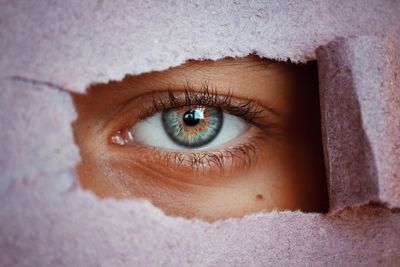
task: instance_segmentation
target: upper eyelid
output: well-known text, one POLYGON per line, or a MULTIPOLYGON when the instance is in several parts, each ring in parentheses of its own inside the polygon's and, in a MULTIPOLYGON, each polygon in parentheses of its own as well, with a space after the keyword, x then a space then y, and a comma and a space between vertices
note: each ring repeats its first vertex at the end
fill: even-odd
POLYGON ((222 98, 229 97, 244 102, 246 101, 251 103, 256 106, 258 106, 264 110, 272 114, 277 117, 282 118, 283 116, 275 109, 271 106, 264 103, 256 98, 250 99, 240 96, 235 96, 235 91, 237 90, 228 89, 227 92, 221 92, 217 86, 213 86, 212 82, 206 81, 202 82, 201 86, 197 86, 193 85, 188 81, 183 85, 179 85, 170 83, 166 85, 166 88, 158 90, 154 90, 151 92, 136 96, 129 101, 133 101, 134 99, 142 97, 146 95, 159 94, 168 92, 172 92, 173 94, 180 93, 186 94, 188 92, 193 95, 195 94, 202 95, 200 94, 211 93, 217 95, 222 98))
MULTIPOLYGON (((204 91, 214 93, 219 96, 224 97, 231 97, 233 98, 251 102, 257 105, 262 107, 268 111, 276 116, 281 117, 278 111, 269 105, 264 104, 256 98, 251 99, 241 96, 235 96, 234 93, 239 90, 235 90, 231 87, 227 88, 227 92, 222 92, 218 88, 220 86, 215 86, 212 82, 208 80, 204 80, 201 84, 201 86, 192 85, 189 80, 186 80, 185 85, 181 86, 174 85, 170 83, 167 90, 176 91, 187 91, 195 93, 204 93, 204 91)), ((240 91, 246 91, 245 89, 240 91)))
POLYGON ((276 108, 275 110, 273 103, 265 103, 265 100, 260 100, 263 98, 255 97, 247 97, 244 95, 237 95, 236 92, 243 92, 250 91, 245 88, 235 88, 235 86, 229 85, 228 87, 223 85, 216 85, 210 80, 205 79, 198 81, 193 81, 188 78, 176 77, 174 82, 169 81, 164 78, 156 77, 154 83, 149 77, 145 80, 149 79, 146 83, 142 88, 143 93, 134 96, 125 101, 126 102, 134 101, 137 98, 143 97, 147 95, 157 94, 164 93, 169 91, 176 92, 182 92, 189 91, 195 93, 201 93, 205 91, 205 87, 209 91, 215 92, 217 94, 222 97, 225 96, 232 96, 233 98, 245 101, 249 101, 256 105, 261 107, 267 111, 271 114, 277 117, 284 117, 276 108))
MULTIPOLYGON (((229 90, 228 93, 222 93, 214 87, 212 87, 212 91, 208 89, 212 86, 211 83, 205 81, 200 88, 190 85, 188 82, 183 86, 172 85, 170 84, 163 88, 135 96, 128 99, 124 101, 118 105, 119 107, 110 118, 108 122, 106 122, 102 128, 105 129, 109 128, 109 125, 112 124, 115 118, 116 117, 127 112, 133 108, 131 104, 136 103, 142 98, 147 97, 151 97, 152 101, 162 100, 167 101, 165 96, 168 94, 172 94, 175 96, 179 94, 183 95, 188 93, 193 94, 201 95, 207 93, 211 93, 221 98, 228 97, 232 98, 234 101, 244 103, 250 103, 254 106, 259 108, 262 112, 266 111, 270 114, 279 118, 282 117, 276 110, 269 106, 262 104, 255 99, 244 99, 241 97, 236 97, 233 90, 229 90), (160 98, 155 96, 160 95, 160 98)), ((139 121, 151 116, 157 112, 162 111, 160 110, 153 111, 147 112, 149 111, 141 112, 140 113, 139 117, 130 120, 122 125, 120 123, 118 127, 111 127, 114 132, 131 126, 139 121)), ((271 128, 272 125, 269 123, 266 125, 255 125, 261 128, 271 128)))
POLYGON ((261 114, 267 111, 277 116, 276 112, 271 109, 259 104, 252 100, 237 98, 230 94, 220 94, 216 89, 211 91, 202 87, 201 90, 195 89, 187 85, 183 90, 178 90, 169 88, 165 91, 159 93, 167 94, 167 97, 160 97, 159 99, 153 98, 153 107, 154 109, 147 113, 143 114, 140 119, 144 119, 158 112, 171 108, 175 108, 192 105, 205 105, 218 107, 233 115, 238 116, 263 129, 263 126, 256 123, 257 119, 261 118, 261 114))

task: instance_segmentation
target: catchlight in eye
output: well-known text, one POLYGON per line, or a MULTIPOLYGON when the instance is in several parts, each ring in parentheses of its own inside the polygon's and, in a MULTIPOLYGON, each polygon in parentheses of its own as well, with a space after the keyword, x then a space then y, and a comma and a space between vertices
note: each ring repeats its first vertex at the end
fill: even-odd
POLYGON ((217 108, 213 107, 205 107, 199 106, 197 107, 182 107, 163 111, 161 116, 164 129, 172 140, 177 144, 181 146, 192 148, 200 147, 209 143, 219 134, 223 123, 223 112, 217 108))

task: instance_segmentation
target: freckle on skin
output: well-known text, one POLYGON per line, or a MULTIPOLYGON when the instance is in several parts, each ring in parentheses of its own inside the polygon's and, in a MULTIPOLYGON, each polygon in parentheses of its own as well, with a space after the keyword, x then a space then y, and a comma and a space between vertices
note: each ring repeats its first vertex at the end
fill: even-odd
POLYGON ((256 197, 257 200, 263 200, 263 195, 261 194, 257 194, 256 197))

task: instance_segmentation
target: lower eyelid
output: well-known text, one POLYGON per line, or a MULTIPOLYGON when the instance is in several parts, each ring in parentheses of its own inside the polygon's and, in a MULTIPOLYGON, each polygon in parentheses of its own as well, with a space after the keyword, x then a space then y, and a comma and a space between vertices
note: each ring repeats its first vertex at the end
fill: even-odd
POLYGON ((192 183, 208 185, 219 181, 214 181, 215 178, 230 177, 234 174, 241 173, 247 170, 257 162, 256 149, 253 145, 248 144, 240 146, 237 146, 233 149, 222 151, 206 153, 182 153, 159 151, 151 151, 140 153, 140 158, 136 157, 132 159, 136 166, 147 166, 146 169, 156 171, 160 177, 168 177, 184 181, 188 183, 192 183))
POLYGON ((188 177, 188 172, 192 175, 203 176, 202 179, 207 179, 211 177, 230 175, 233 173, 243 172, 257 164, 257 158, 262 149, 268 144, 268 137, 255 127, 253 127, 231 143, 213 150, 205 151, 176 151, 157 148, 139 144, 123 147, 115 147, 112 149, 119 154, 122 153, 121 157, 127 157, 134 162, 139 162, 143 165, 158 166, 167 176, 173 173, 178 176, 188 177))
MULTIPOLYGON (((269 124, 262 129, 247 123, 249 128, 229 142, 220 146, 216 146, 205 150, 197 149, 199 150, 176 151, 148 146, 134 142, 128 146, 122 147, 110 141, 108 146, 114 151, 121 155, 121 162, 126 158, 128 162, 136 162, 144 166, 151 166, 148 168, 154 168, 154 166, 159 166, 160 171, 167 176, 173 173, 180 177, 203 176, 200 180, 205 180, 213 179, 217 176, 228 176, 233 173, 240 173, 255 165, 257 161, 258 156, 268 143, 269 132, 269 124)), ((136 98, 120 110, 116 115, 119 126, 139 119, 141 110, 145 109, 145 104, 154 98, 150 95, 143 98, 136 98), (130 115, 124 117, 124 114, 130 115)), ((265 121, 271 121, 268 116, 265 121)), ((131 128, 127 125, 126 129, 131 128)))
MULTIPOLYGON (((168 98, 169 91, 161 91, 136 97, 130 101, 126 101, 126 104, 115 114, 110 119, 106 126, 114 125, 113 129, 114 133, 126 127, 128 127, 142 120, 151 116, 160 111, 161 110, 155 110, 155 106, 158 106, 158 109, 162 109, 171 108, 165 99, 168 98), (115 125, 120 125, 120 127, 115 127, 115 125), (114 121, 115 123, 110 123, 114 121)), ((267 115, 265 113, 269 114, 271 112, 264 112, 268 109, 261 105, 255 104, 248 100, 237 99, 228 97, 232 100, 228 100, 235 106, 230 107, 226 112, 232 114, 235 116, 241 117, 250 123, 257 122, 257 118, 261 119, 267 115)), ((181 102, 185 99, 185 91, 178 91, 177 93, 173 92, 175 98, 181 102)), ((189 94, 195 94, 202 95, 201 91, 197 92, 189 92, 189 94)), ((260 122, 260 129, 264 127, 262 122, 260 122)), ((217 96, 222 99, 226 96, 217 96)), ((212 92, 206 92, 206 94, 213 94, 212 92)), ((270 115, 268 115, 268 120, 271 120, 270 115)), ((203 105, 207 105, 207 103, 203 103, 203 105)))

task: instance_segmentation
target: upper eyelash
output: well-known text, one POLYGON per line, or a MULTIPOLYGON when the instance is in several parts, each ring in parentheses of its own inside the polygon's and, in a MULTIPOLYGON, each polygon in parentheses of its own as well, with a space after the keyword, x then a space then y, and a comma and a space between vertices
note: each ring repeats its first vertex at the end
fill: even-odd
MULTIPOLYGON (((258 138, 262 135, 262 139, 267 135, 274 126, 270 123, 262 123, 260 119, 261 115, 265 109, 254 101, 248 100, 243 100, 234 98, 232 91, 222 95, 215 89, 211 88, 208 83, 203 83, 200 89, 194 88, 187 84, 183 90, 177 91, 172 87, 168 88, 164 93, 162 91, 152 96, 152 103, 139 114, 138 120, 144 120, 159 112, 168 109, 194 105, 213 106, 220 108, 226 112, 239 117, 263 130, 264 134, 252 138, 258 138)), ((172 163, 177 166, 186 165, 197 172, 205 170, 213 166, 220 170, 220 175, 224 174, 226 160, 230 160, 243 163, 243 169, 249 168, 254 162, 257 150, 257 145, 253 140, 243 144, 237 145, 224 150, 187 152, 178 152, 174 151, 166 152, 159 157, 168 165, 172 163)))
POLYGON ((189 83, 187 83, 183 91, 184 97, 178 97, 177 94, 182 94, 182 91, 177 93, 170 87, 167 91, 167 97, 161 98, 153 98, 151 107, 143 112, 139 117, 141 121, 157 113, 169 109, 185 106, 201 105, 208 106, 218 107, 232 115, 238 116, 246 121, 255 125, 261 128, 266 128, 266 126, 259 122, 259 119, 264 110, 264 109, 257 105, 252 100, 240 101, 233 101, 233 95, 231 91, 224 95, 220 95, 215 88, 210 88, 209 83, 203 83, 199 91, 191 87, 189 83))

